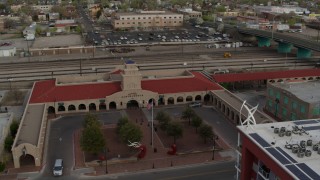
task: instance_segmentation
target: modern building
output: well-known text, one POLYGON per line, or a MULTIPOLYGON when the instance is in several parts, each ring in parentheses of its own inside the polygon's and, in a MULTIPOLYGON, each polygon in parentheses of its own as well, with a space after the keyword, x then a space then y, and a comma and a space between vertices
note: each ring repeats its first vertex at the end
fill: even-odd
POLYGON ((53 6, 54 5, 34 5, 32 6, 34 10, 37 10, 42 12, 49 13, 51 10, 53 6))
POLYGON ((121 13, 117 13, 115 17, 113 18, 112 23, 112 24, 115 29, 122 28, 139 28, 160 27, 178 27, 183 25, 183 16, 184 15, 166 11, 139 11, 141 12, 121 13))
POLYGON ((73 19, 68 19, 66 20, 56 20, 55 25, 56 29, 57 27, 57 32, 71 31, 69 30, 74 29, 79 25, 75 22, 75 20, 73 19))
POLYGON ((236 168, 237 172, 237 179, 245 180, 250 179, 268 179, 272 180, 281 179, 290 180, 299 179, 303 180, 320 179, 320 145, 319 141, 320 133, 320 119, 311 119, 309 120, 305 120, 282 122, 262 124, 238 126, 239 134, 239 139, 238 143, 236 168))
POLYGON ((265 110, 272 114, 279 119, 283 121, 291 121, 303 119, 320 118, 320 90, 319 92, 320 84, 320 79, 315 80, 312 78, 307 78, 310 80, 287 80, 279 82, 268 83, 266 96, 267 102, 265 106, 265 110))

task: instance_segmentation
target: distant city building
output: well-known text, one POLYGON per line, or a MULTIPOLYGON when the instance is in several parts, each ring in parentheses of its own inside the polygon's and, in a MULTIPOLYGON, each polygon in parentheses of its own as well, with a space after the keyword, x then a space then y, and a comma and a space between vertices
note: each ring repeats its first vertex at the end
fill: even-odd
POLYGON ((0 41, 0 57, 6 57, 15 56, 16 54, 16 47, 12 45, 12 43, 5 42, 1 43, 0 41))
POLYGON ((33 5, 35 6, 31 6, 36 10, 40 10, 38 11, 49 13, 51 10, 53 6, 54 5, 33 5))
POLYGON ((115 29, 120 28, 138 28, 159 27, 178 27, 183 25, 183 16, 184 15, 171 12, 163 11, 139 11, 141 12, 133 13, 117 13, 115 17, 113 18, 112 23, 112 24, 115 29))
POLYGON ((225 12, 221 12, 217 13, 218 15, 226 17, 237 17, 240 13, 241 12, 233 11, 227 11, 225 12))
POLYGON ((61 19, 60 18, 60 14, 58 13, 49 13, 49 21, 53 21, 61 19))
POLYGON ((61 4, 61 0, 38 0, 38 4, 41 5, 57 5, 61 4))
POLYGON ((76 20, 71 19, 69 20, 57 20, 55 23, 55 27, 57 28, 57 32, 69 31, 70 30, 78 26, 76 22, 74 21, 76 20))
POLYGON ((201 18, 202 16, 202 12, 198 11, 193 11, 192 8, 182 8, 184 9, 179 9, 178 12, 183 14, 185 19, 185 17, 188 18, 201 18))
POLYGON ((240 180, 257 179, 273 180, 282 179, 298 179, 302 180, 311 179, 315 180, 320 178, 320 168, 319 164, 320 158, 320 145, 319 141, 320 133, 320 119, 311 119, 307 120, 303 120, 286 122, 279 122, 262 124, 237 126, 239 133, 237 153, 237 161, 235 167, 237 171, 236 179, 240 180))
POLYGON ((303 119, 320 118, 320 95, 319 91, 320 85, 320 80, 309 80, 311 81, 303 80, 291 80, 293 81, 276 82, 272 83, 268 83, 267 89, 265 109, 271 114, 283 121, 291 121, 303 119))
POLYGON ((41 22, 47 21, 47 17, 45 13, 41 12, 38 14, 38 20, 41 22))
POLYGON ((0 17, 0 31, 3 31, 5 26, 4 27, 4 22, 5 18, 4 17, 0 17))
POLYGON ((310 12, 307 8, 303 8, 295 6, 255 6, 253 7, 256 13, 275 13, 280 14, 294 12, 296 14, 300 15, 305 14, 309 14, 310 12))

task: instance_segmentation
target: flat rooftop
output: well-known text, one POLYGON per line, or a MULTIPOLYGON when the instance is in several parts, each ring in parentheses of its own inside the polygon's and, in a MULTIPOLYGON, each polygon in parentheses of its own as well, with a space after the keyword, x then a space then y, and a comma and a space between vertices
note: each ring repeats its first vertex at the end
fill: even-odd
POLYGON ((319 103, 320 101, 320 90, 319 92, 320 84, 320 80, 316 80, 318 81, 297 81, 293 82, 289 81, 285 81, 281 83, 273 83, 274 86, 285 90, 291 93, 300 99, 309 103, 319 103))
POLYGON ((311 119, 309 120, 303 120, 284 122, 280 122, 264 124, 250 125, 253 127, 243 126, 238 126, 238 129, 271 158, 271 159, 282 167, 296 179, 320 179, 320 151, 315 151, 313 148, 316 143, 320 148, 320 119, 311 119), (303 152, 304 156, 303 156, 298 152, 294 152, 303 146, 304 143, 305 151, 303 152), (311 152, 310 156, 306 156, 306 151, 311 152), (281 128, 283 128, 285 133, 280 133, 281 128), (312 143, 312 145, 308 145, 308 141, 312 143), (278 129, 279 133, 275 133, 278 129))
POLYGON ((45 104, 38 104, 34 105, 29 105, 27 106, 27 110, 24 115, 24 119, 22 121, 23 124, 21 126, 20 133, 18 134, 18 138, 16 144, 16 146, 23 143, 29 143, 33 145, 37 146, 38 142, 39 135, 40 131, 40 127, 42 122, 43 113, 44 113, 45 104))

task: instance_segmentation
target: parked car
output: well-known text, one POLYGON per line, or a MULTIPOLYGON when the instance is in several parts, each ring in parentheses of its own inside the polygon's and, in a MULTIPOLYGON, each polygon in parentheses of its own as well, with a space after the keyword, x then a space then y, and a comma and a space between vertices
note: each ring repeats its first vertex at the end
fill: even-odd
POLYGON ((56 176, 62 176, 63 174, 63 160, 61 159, 56 159, 55 162, 53 169, 53 175, 56 176))
POLYGON ((202 103, 200 102, 191 102, 189 105, 189 107, 201 107, 202 105, 202 103))

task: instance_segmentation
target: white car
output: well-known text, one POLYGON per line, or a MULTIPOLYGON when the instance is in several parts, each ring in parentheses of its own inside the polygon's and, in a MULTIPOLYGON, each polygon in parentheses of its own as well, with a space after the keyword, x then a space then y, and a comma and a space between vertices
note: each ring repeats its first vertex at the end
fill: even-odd
POLYGON ((189 105, 189 107, 201 107, 202 105, 202 103, 200 102, 191 102, 189 105))
POLYGON ((140 37, 137 39, 140 41, 144 40, 140 37))

